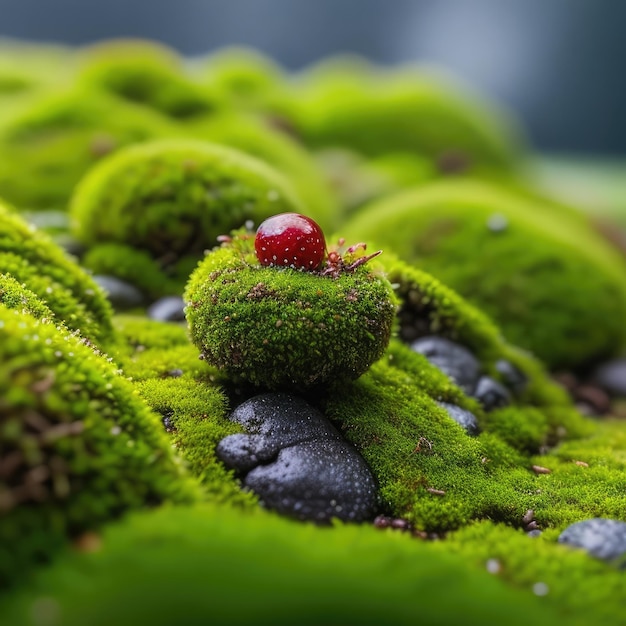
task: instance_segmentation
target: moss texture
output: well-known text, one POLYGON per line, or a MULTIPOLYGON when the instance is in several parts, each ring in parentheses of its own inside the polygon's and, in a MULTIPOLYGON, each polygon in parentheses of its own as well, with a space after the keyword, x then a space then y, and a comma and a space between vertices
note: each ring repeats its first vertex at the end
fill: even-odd
POLYGON ((577 368, 620 352, 626 340, 626 281, 623 260, 617 252, 577 220, 567 220, 563 212, 553 213, 550 205, 487 184, 467 181, 448 181, 405 192, 364 208, 343 229, 346 236, 371 241, 418 265, 466 297, 495 320, 511 342, 531 350, 553 368, 577 368))
POLYGON ((54 326, 0 305, 0 446, 2 450, 2 470, 0 484, 0 585, 5 585, 20 578, 31 565, 46 561, 66 539, 91 529, 127 510, 166 501, 190 502, 197 496, 196 487, 184 474, 159 426, 158 420, 138 398, 130 384, 118 375, 113 365, 81 340, 54 326))
POLYGON ((51 209, 64 210, 74 187, 88 169, 104 156, 123 146, 155 138, 176 135, 177 127, 159 114, 103 93, 97 93, 81 88, 71 88, 39 98, 14 115, 5 119, 0 125, 0 195, 21 209, 51 209))
POLYGON ((12 309, 31 316, 40 320, 54 320, 54 314, 48 306, 33 292, 27 289, 9 274, 0 274, 0 303, 8 309, 12 309))
POLYGON ((240 152, 221 146, 193 140, 165 140, 126 149, 94 168, 78 187, 72 200, 71 211, 74 232, 79 239, 87 244, 106 241, 122 243, 147 251, 163 265, 173 264, 183 255, 196 255, 198 259, 204 251, 217 243, 217 237, 243 225, 248 219, 258 223, 274 213, 299 210, 300 205, 286 181, 269 166, 240 152))
POLYGON ((104 294, 89 275, 70 257, 48 237, 25 222, 18 214, 0 205, 0 272, 9 274, 41 298, 54 313, 58 322, 62 322, 71 330, 79 331, 86 337, 96 342, 106 341, 111 336, 111 308, 104 294))
POLYGON ((208 362, 223 370, 229 375, 269 389, 302 389, 356 378, 383 354, 389 340, 395 311, 395 301, 390 284, 379 274, 362 265, 355 270, 334 277, 288 268, 261 267, 252 252, 252 236, 243 236, 209 253, 192 275, 185 291, 186 311, 191 337, 208 362))

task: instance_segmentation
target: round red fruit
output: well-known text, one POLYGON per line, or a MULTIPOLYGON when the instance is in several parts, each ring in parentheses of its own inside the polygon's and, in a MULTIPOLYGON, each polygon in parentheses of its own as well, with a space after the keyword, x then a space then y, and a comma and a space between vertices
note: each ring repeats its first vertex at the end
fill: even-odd
POLYGON ((260 263, 265 266, 278 266, 313 271, 319 268, 323 260, 326 247, 323 232, 317 223, 310 218, 296 213, 283 213, 271 217, 262 222, 257 230, 255 238, 255 247, 256 255, 260 263))

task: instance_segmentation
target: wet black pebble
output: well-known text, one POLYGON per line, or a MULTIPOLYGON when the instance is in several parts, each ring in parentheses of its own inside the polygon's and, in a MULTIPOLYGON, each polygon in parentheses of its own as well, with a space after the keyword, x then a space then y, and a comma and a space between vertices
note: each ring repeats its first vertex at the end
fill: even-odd
POLYGON ((495 364, 495 369, 502 377, 504 383, 514 394, 519 395, 524 391, 528 382, 528 377, 509 361, 504 359, 500 359, 495 364))
POLYGON ((502 385, 493 379, 487 376, 482 376, 477 383, 475 391, 472 395, 478 400, 486 411, 490 411, 498 408, 502 408, 509 405, 511 401, 511 396, 507 389, 502 385))
POLYGON ((593 380, 608 393, 614 396, 622 397, 626 397, 626 358, 619 358, 604 364, 597 369, 593 376, 593 380))
POLYGON ((473 413, 454 404, 443 402, 437 402, 438 405, 445 409, 449 416, 461 426, 463 427, 467 434, 474 436, 479 434, 479 427, 477 419, 473 413))
POLYGON ((176 296, 166 296, 154 302, 147 310, 147 314, 149 318, 159 321, 170 322, 184 321, 185 319, 184 309, 185 305, 183 298, 176 296))
POLYGON ((434 336, 427 336, 414 341, 411 345, 411 349, 423 355, 434 365, 447 375, 468 395, 473 395, 480 373, 480 363, 469 350, 445 338, 434 336))
POLYGON ((94 275, 93 279, 105 292, 113 307, 119 310, 128 309, 140 306, 144 303, 144 298, 142 293, 134 286, 114 276, 102 275, 94 275))
POLYGON ((558 541, 571 546, 582 548, 597 558, 609 561, 619 560, 622 568, 626 568, 626 522, 602 518, 593 518, 569 525, 559 536, 558 541))
POLYGON ((364 460, 321 413, 297 396, 281 393, 268 393, 254 397, 237 407, 230 416, 231 420, 243 426, 247 434, 237 434, 226 437, 217 446, 217 455, 225 465, 239 473, 245 486, 255 492, 267 507, 300 520, 328 522, 332 517, 347 521, 361 521, 375 518, 378 503, 376 482, 364 460))

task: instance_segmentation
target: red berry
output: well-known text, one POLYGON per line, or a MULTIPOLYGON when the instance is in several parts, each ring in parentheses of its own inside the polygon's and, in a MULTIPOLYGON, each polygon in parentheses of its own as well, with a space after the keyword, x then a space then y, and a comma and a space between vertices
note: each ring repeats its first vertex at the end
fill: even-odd
POLYGON ((323 260, 326 246, 323 233, 318 224, 308 217, 295 213, 283 213, 271 217, 262 222, 257 230, 255 238, 255 247, 256 255, 260 263, 265 266, 278 266, 291 267, 297 269, 316 270, 323 260))

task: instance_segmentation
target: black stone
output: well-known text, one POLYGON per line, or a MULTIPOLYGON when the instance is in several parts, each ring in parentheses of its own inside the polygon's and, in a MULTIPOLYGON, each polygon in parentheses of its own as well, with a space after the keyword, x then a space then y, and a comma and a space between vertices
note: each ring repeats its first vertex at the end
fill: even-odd
POLYGON ((619 560, 622 568, 626 568, 626 522, 602 518, 593 518, 569 525, 560 535, 557 541, 571 546, 585 549, 588 553, 600 559, 611 561, 619 560))
POLYGON ((93 275, 94 280, 105 292, 112 305, 119 310, 132 308, 142 306, 144 302, 144 298, 141 292, 134 286, 114 276, 102 275, 93 275))
POLYGON ((480 363, 468 349, 445 338, 434 336, 427 336, 414 341, 411 345, 411 349, 423 355, 434 365, 447 375, 468 395, 472 395, 480 375, 480 363))
POLYGON ((528 377, 509 361, 504 359, 500 359, 495 364, 496 371, 500 374, 505 385, 516 395, 523 393, 528 383, 528 377))
POLYGON ((347 443, 325 416, 299 397, 282 393, 267 393, 252 398, 235 409, 229 418, 244 427, 246 434, 237 434, 226 437, 217 446, 217 455, 227 467, 238 472, 244 485, 256 493, 266 507, 301 520, 328 522, 334 517, 345 521, 361 521, 375 518, 378 503, 376 482, 365 462, 353 446, 347 443))
POLYGON ((477 418, 473 413, 454 404, 443 402, 437 402, 438 405, 445 409, 449 416, 461 426, 462 426, 468 435, 474 436, 479 434, 479 427, 477 418))
POLYGON ((151 304, 147 311, 148 317, 154 320, 168 322, 166 321, 176 322, 185 320, 184 308, 185 304, 183 298, 176 296, 166 296, 158 300, 151 304))
POLYGON ((626 397, 626 358, 619 358, 604 364, 595 371, 593 378, 595 382, 607 392, 613 396, 626 397))
POLYGON ((502 408, 509 405, 511 401, 510 393, 505 387, 493 379, 487 376, 482 376, 477 383, 475 392, 472 394, 481 404, 486 411, 490 411, 498 408, 502 408))

